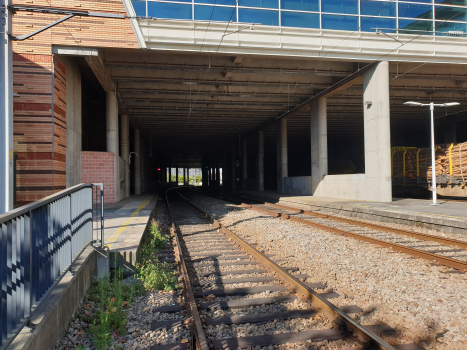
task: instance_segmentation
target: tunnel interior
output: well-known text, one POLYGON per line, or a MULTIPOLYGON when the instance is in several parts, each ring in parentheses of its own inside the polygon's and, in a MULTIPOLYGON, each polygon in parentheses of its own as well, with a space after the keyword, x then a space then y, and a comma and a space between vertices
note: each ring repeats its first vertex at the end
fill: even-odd
MULTIPOLYGON (((319 94, 368 64, 364 62, 245 55, 241 56, 217 53, 141 52, 137 55, 125 50, 105 50, 104 63, 117 89, 121 112, 130 117, 130 151, 134 152, 134 129, 140 129, 143 147, 151 154, 144 160, 151 164, 154 181, 160 181, 167 172, 166 168, 222 168, 225 185, 233 183, 230 178, 235 177, 238 188, 255 189, 258 163, 258 130, 264 131, 264 188, 270 190, 277 190, 277 119, 287 114, 287 141, 288 177, 309 177, 312 173, 310 108, 305 108, 293 113, 294 107, 319 94)), ((430 147, 430 117, 428 108, 416 108, 403 105, 407 101, 434 102, 441 103, 453 100, 462 104, 458 107, 435 109, 435 135, 437 144, 467 141, 467 114, 464 109, 467 102, 463 89, 467 81, 467 70, 465 66, 442 64, 424 64, 396 62, 389 65, 390 131, 392 147, 430 147), (444 74, 432 74, 437 70, 444 74)), ((363 79, 356 79, 353 83, 335 91, 327 97, 327 137, 328 175, 365 174, 365 134, 363 88, 363 79)), ((104 150, 105 144, 105 93, 90 70, 83 68, 82 81, 83 123, 83 150, 104 150)), ((132 194, 134 191, 134 161, 130 166, 132 194)))

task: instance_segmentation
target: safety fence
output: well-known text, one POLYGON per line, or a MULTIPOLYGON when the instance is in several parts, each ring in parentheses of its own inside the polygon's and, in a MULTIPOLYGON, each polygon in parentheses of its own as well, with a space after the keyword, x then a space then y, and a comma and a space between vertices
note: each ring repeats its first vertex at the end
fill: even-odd
MULTIPOLYGON (((40 200, 0 215, 0 267, 1 289, 0 320, 0 349, 6 349, 11 342, 24 326, 28 324, 34 311, 66 273, 71 269, 73 262, 85 248, 93 242, 93 226, 94 208, 98 212, 93 200, 93 184, 80 184, 40 200)), ((101 206, 100 218, 103 223, 103 207, 101 206)), ((103 238, 101 235, 99 243, 101 244, 103 238)), ((103 187, 100 192, 103 197, 103 187)), ((99 204, 104 202, 102 197, 99 204)))

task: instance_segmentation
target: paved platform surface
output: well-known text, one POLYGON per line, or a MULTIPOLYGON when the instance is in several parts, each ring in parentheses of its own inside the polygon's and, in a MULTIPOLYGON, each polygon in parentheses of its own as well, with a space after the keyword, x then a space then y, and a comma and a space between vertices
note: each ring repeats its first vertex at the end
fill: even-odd
POLYGON ((108 247, 110 251, 110 263, 112 268, 114 261, 114 253, 118 252, 119 265, 125 266, 125 271, 131 273, 134 269, 137 251, 151 213, 154 208, 159 196, 159 192, 152 192, 139 195, 134 195, 117 203, 104 205, 104 245, 108 247))
POLYGON ((442 199, 438 200, 439 205, 435 206, 431 206, 432 200, 418 199, 399 199, 395 198, 392 203, 384 203, 338 199, 324 197, 306 196, 299 196, 284 194, 280 194, 275 191, 235 191, 246 196, 259 197, 272 202, 292 203, 303 205, 304 209, 308 207, 312 208, 321 207, 330 209, 335 212, 347 212, 348 215, 366 218, 371 215, 375 216, 384 217, 386 222, 393 218, 394 222, 405 223, 409 221, 416 223, 422 223, 428 228, 436 229, 447 232, 467 234, 467 201, 454 201, 442 199))

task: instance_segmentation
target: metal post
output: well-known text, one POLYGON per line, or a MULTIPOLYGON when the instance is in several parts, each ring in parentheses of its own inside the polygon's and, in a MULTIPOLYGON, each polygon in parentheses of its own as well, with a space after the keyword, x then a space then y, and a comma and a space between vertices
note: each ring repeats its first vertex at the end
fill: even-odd
POLYGON ((11 41, 8 36, 12 29, 12 14, 8 9, 8 5, 11 5, 11 0, 0 0, 0 76, 2 76, 0 83, 0 214, 8 211, 13 208, 13 120, 13 91, 12 68, 12 46, 11 41))
POLYGON ((434 126, 434 102, 430 103, 431 119, 431 136, 432 158, 432 189, 433 201, 433 205, 437 205, 436 181, 436 177, 435 158, 435 147, 434 126))
POLYGON ((91 185, 91 228, 92 236, 91 238, 93 246, 94 246, 94 210, 93 203, 94 189, 94 185, 91 185))
POLYGON ((101 188, 101 248, 104 248, 104 205, 103 201, 104 197, 104 190, 102 186, 101 188))
POLYGON ((33 232, 32 234, 33 228, 33 215, 31 209, 29 212, 29 238, 30 242, 29 246, 30 250, 30 261, 29 265, 30 273, 29 278, 30 276, 30 293, 29 298, 30 296, 29 307, 29 313, 28 317, 30 318, 34 300, 34 294, 33 265, 34 265, 33 260, 33 232))
POLYGON ((69 195, 70 201, 70 272, 71 270, 73 259, 73 247, 72 243, 73 229, 73 225, 72 220, 73 222, 72 207, 72 194, 69 195))

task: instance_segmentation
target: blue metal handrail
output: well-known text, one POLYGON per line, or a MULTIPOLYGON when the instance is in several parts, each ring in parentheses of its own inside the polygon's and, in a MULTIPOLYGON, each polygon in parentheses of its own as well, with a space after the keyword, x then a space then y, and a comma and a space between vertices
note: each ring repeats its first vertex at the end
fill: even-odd
POLYGON ((6 213, 0 216, 0 274, 1 292, 0 315, 0 349, 5 349, 26 324, 30 322, 33 312, 39 304, 49 293, 71 267, 74 260, 92 241, 93 199, 93 189, 91 184, 80 184, 6 213))

